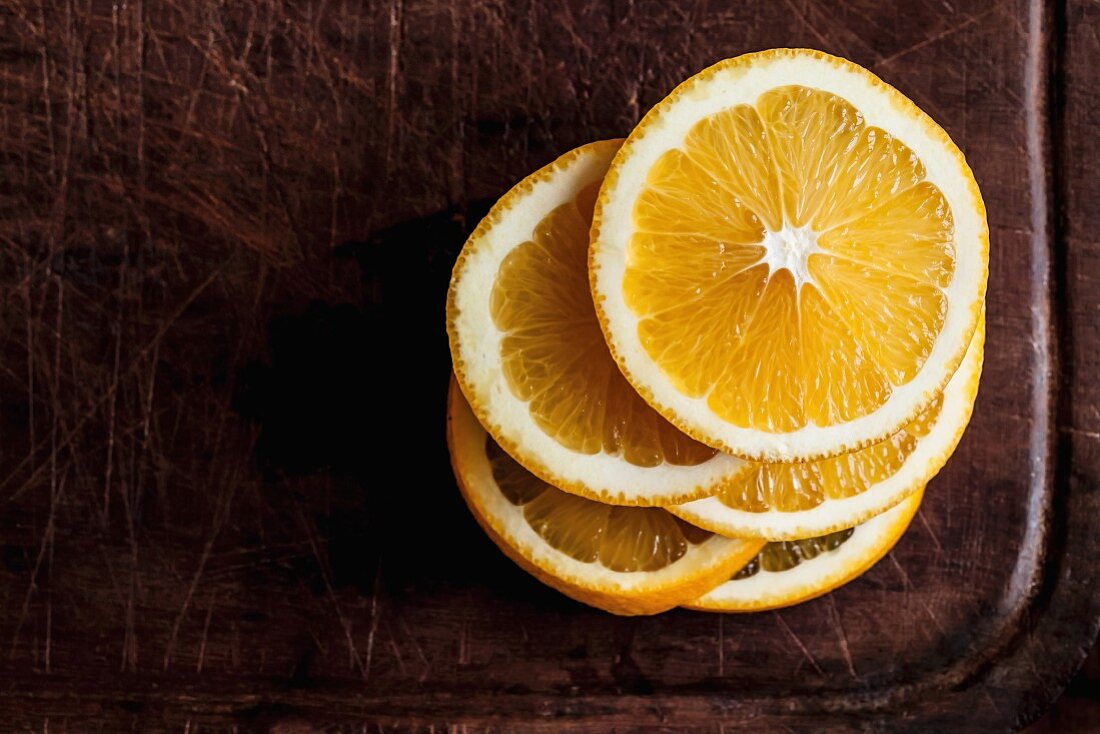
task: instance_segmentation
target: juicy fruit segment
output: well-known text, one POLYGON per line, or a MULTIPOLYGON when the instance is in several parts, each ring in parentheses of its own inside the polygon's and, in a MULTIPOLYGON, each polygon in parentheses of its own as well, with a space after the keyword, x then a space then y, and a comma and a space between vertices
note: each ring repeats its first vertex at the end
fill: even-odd
POLYGON ((705 400, 713 412, 733 425, 772 432, 790 432, 808 425, 828 426, 870 414, 889 399, 895 387, 910 381, 923 367, 943 326, 948 305, 944 291, 955 273, 954 224, 951 209, 940 190, 925 179, 925 167, 913 152, 889 133, 867 124, 858 110, 837 95, 801 86, 782 86, 763 93, 753 105, 743 104, 703 118, 690 129, 681 148, 665 152, 650 169, 633 209, 635 229, 628 246, 622 293, 637 318, 640 344, 680 392, 705 400))
POLYGON ((801 463, 754 463, 752 470, 718 492, 713 496, 726 507, 749 512, 765 512, 770 511, 793 512, 807 510, 818 506, 827 499, 841 499, 859 494, 896 473, 915 449, 920 438, 926 435, 940 413, 943 398, 941 393, 927 409, 900 431, 886 440, 854 452, 825 459, 801 463))
POLYGON ((682 434, 643 401, 628 384, 613 361, 600 329, 588 284, 587 259, 590 225, 599 183, 583 188, 574 200, 552 210, 535 228, 531 239, 513 248, 501 263, 491 293, 490 310, 495 325, 503 334, 500 355, 507 384, 515 397, 527 403, 531 417, 543 431, 565 447, 585 454, 608 453, 640 467, 653 467, 665 462, 678 465, 698 465, 713 457, 716 451, 682 434))
POLYGON ((820 536, 792 541, 768 542, 755 557, 733 576, 731 580, 741 580, 754 576, 762 570, 770 572, 782 572, 800 565, 803 561, 810 560, 825 552, 836 550, 854 534, 854 527, 820 536))
POLYGON ((524 469, 491 439, 486 437, 486 452, 494 478, 501 491, 512 504, 522 508, 526 522, 550 545, 581 562, 597 563, 616 572, 654 571, 667 567, 682 557, 692 545, 698 545, 710 538, 712 534, 694 527, 657 508, 618 507, 604 504, 563 492, 542 481, 524 469))

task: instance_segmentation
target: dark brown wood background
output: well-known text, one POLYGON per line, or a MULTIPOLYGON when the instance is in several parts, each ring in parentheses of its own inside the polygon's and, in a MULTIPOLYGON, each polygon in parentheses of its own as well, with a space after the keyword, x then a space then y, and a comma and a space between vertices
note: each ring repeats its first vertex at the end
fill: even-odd
POLYGON ((1001 731, 1036 718, 1073 675, 1097 633, 1100 548, 1100 187, 1098 177, 1100 6, 1093 0, 719 1, 292 0, 8 0, 0 5, 0 731, 197 731, 444 730, 485 731, 834 730, 1001 731), (560 598, 514 568, 483 538, 461 504, 446 462, 442 420, 448 365, 442 300, 457 248, 492 200, 527 172, 582 142, 621 135, 682 78, 721 58, 766 47, 820 47, 867 65, 934 115, 966 152, 986 195, 992 238, 987 370, 971 429, 900 546, 862 579, 828 597, 785 611, 731 618, 678 611, 647 619, 617 619, 560 598))

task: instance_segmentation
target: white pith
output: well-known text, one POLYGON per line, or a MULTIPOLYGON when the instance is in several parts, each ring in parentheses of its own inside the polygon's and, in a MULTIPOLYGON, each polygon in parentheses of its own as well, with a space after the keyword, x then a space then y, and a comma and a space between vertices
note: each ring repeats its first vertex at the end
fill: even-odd
POLYGON ((766 230, 764 239, 761 243, 765 250, 765 254, 761 261, 769 266, 769 276, 785 268, 792 274, 796 288, 800 289, 804 283, 814 283, 807 266, 807 261, 810 255, 821 251, 817 244, 817 234, 810 226, 796 227, 785 223, 779 231, 766 230))
POLYGON ((717 534, 698 545, 690 545, 684 555, 664 568, 656 571, 618 572, 599 564, 579 561, 548 544, 527 522, 522 507, 512 504, 501 491, 495 480, 485 447, 487 434, 463 397, 452 385, 449 401, 449 419, 452 423, 452 451, 459 459, 454 462, 469 500, 510 547, 531 563, 553 576, 581 588, 626 594, 642 594, 672 588, 729 562, 732 556, 744 553, 749 546, 758 547, 755 541, 727 538, 717 534))
POLYGON ((530 239, 535 226, 556 207, 572 201, 580 190, 603 177, 618 146, 613 140, 585 145, 516 185, 512 192, 520 192, 479 237, 466 245, 470 252, 453 276, 455 340, 451 343, 462 389, 484 412, 488 428, 496 440, 530 471, 564 490, 616 504, 666 504, 679 498, 704 495, 746 466, 740 459, 720 453, 699 465, 683 466, 666 462, 650 468, 631 464, 618 454, 605 453, 585 454, 566 447, 544 432, 529 414, 528 403, 517 398, 506 381, 500 356, 503 333, 495 327, 490 310, 490 295, 501 262, 515 247, 530 239), (467 286, 455 289, 454 285, 460 278, 467 286))
POLYGON ((785 571, 772 572, 761 569, 753 575, 743 579, 730 579, 690 604, 690 608, 735 611, 750 611, 754 609, 793 604, 814 596, 821 590, 832 588, 862 572, 877 558, 885 554, 900 535, 900 530, 907 525, 919 507, 923 493, 918 493, 891 509, 855 527, 851 536, 837 548, 824 552, 785 571))
POLYGON ((745 537, 755 537, 771 540, 786 540, 817 536, 864 521, 892 507, 925 485, 939 470, 953 451, 972 413, 975 395, 972 390, 979 380, 984 358, 984 316, 962 363, 945 388, 940 414, 925 435, 918 439, 916 447, 894 474, 859 494, 839 499, 827 499, 817 506, 806 510, 785 512, 773 509, 766 512, 750 512, 729 507, 713 496, 671 507, 670 511, 689 522, 716 532, 745 537))
MULTIPOLYGON (((942 130, 868 72, 830 57, 794 52, 718 68, 701 80, 689 81, 650 114, 633 133, 616 159, 615 169, 601 193, 597 211, 598 234, 591 251, 592 281, 609 342, 629 380, 665 415, 695 437, 736 454, 771 461, 795 461, 836 454, 892 434, 930 402, 952 372, 972 334, 985 286, 988 235, 983 205, 968 168, 942 130), (767 90, 790 84, 812 87, 844 98, 861 112, 866 125, 881 128, 909 147, 925 166, 925 179, 940 189, 952 209, 955 231, 955 271, 944 291, 948 305, 942 329, 919 373, 910 382, 894 387, 889 399, 872 413, 841 424, 817 425, 811 422, 793 431, 778 433, 733 425, 711 410, 706 395, 695 397, 682 393, 643 347, 638 332, 639 317, 627 306, 622 287, 627 266, 630 240, 635 228, 632 212, 651 169, 666 151, 684 148, 686 134, 697 121, 739 104, 752 104, 767 90)), ((776 232, 774 241, 787 241, 776 232)))

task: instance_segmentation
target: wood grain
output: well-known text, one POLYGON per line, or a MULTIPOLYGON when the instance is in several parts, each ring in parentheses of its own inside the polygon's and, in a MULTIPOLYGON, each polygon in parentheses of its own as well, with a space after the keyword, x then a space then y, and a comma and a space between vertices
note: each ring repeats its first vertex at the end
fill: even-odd
POLYGON ((1098 232, 1096 2, 831 3, 824 0, 743 3, 386 1, 130 2, 13 0, 0 8, 0 496, 0 730, 307 731, 371 724, 403 732, 463 724, 471 730, 582 731, 737 728, 991 731, 1023 725, 1038 715, 1070 677, 1096 634, 1100 457, 1098 232), (723 57, 767 47, 805 45, 841 54, 869 67, 936 117, 965 151, 985 194, 992 234, 988 358, 974 421, 957 454, 929 488, 925 505, 900 546, 859 581, 806 606, 730 618, 678 611, 647 619, 617 619, 560 598, 510 565, 477 530, 453 487, 442 434, 448 362, 442 302, 454 255, 491 201, 527 172, 586 140, 619 136, 681 79, 723 57), (413 476, 397 487, 378 478, 396 463, 413 476))

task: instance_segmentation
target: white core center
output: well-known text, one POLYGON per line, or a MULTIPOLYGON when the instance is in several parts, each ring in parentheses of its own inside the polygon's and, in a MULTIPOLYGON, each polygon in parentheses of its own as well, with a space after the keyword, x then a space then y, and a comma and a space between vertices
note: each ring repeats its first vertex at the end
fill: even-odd
POLYGON ((812 254, 820 251, 817 245, 817 235, 809 226, 793 227, 785 224, 779 231, 766 230, 765 236, 762 242, 766 253, 761 261, 769 265, 770 273, 774 273, 781 269, 786 268, 792 273, 796 286, 800 289, 803 284, 813 280, 808 271, 807 264, 808 257, 812 254))

